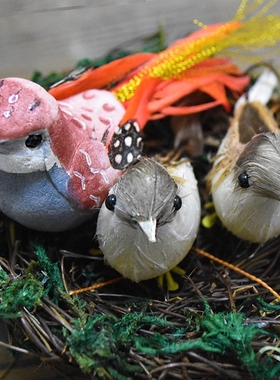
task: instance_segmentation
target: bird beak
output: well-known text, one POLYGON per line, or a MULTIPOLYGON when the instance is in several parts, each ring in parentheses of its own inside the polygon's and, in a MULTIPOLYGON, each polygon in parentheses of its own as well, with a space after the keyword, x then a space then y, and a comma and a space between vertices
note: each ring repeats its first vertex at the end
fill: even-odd
POLYGON ((150 219, 142 220, 138 220, 138 223, 143 232, 145 233, 150 243, 151 242, 156 242, 156 219, 154 218, 148 218, 150 219))

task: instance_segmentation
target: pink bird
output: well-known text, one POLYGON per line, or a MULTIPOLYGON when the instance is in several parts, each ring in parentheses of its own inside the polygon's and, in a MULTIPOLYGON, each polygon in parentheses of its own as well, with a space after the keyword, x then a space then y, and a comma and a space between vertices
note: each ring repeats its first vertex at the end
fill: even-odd
POLYGON ((77 226, 92 216, 101 205, 111 188, 123 172, 123 168, 133 159, 131 150, 135 152, 136 145, 141 149, 141 139, 135 130, 138 126, 129 124, 121 130, 116 129, 125 112, 124 107, 111 93, 104 90, 88 90, 59 102, 40 86, 26 79, 14 78, 4 78, 0 83, 0 210, 11 218, 28 227, 39 230, 52 231, 64 230, 77 226), (115 168, 110 164, 113 160, 115 168))

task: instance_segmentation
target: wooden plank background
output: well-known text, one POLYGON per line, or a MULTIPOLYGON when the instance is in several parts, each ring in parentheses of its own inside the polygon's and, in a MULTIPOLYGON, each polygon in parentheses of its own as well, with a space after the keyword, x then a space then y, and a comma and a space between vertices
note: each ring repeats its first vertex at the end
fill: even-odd
POLYGON ((0 76, 18 76, 29 77, 35 69, 47 73, 52 70, 61 70, 72 68, 78 60, 86 57, 91 58, 99 58, 111 49, 134 38, 151 34, 157 31, 160 25, 164 27, 167 44, 197 29, 192 20, 197 19, 207 24, 232 19, 241 0, 78 0, 1 0, 0 11, 1 32, 0 43, 0 76))

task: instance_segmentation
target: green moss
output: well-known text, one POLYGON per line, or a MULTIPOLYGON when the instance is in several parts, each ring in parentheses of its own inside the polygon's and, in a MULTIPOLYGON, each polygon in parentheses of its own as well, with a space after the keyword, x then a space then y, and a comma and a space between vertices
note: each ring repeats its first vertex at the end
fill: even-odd
POLYGON ((57 302, 60 293, 59 289, 63 289, 63 283, 60 270, 57 263, 51 262, 44 248, 40 246, 35 246, 35 253, 38 259, 38 263, 41 267, 41 271, 36 273, 38 277, 44 284, 44 292, 46 296, 52 291, 52 297, 55 302, 57 302))
POLYGON ((248 370, 256 379, 268 379, 280 375, 280 364, 275 362, 272 358, 266 357, 262 360, 252 347, 252 341, 256 336, 270 335, 255 324, 247 324, 245 315, 238 313, 228 313, 206 314, 200 320, 199 330, 201 335, 197 339, 185 340, 185 334, 169 325, 167 321, 153 316, 148 316, 141 313, 129 313, 118 319, 113 316, 96 315, 89 318, 85 323, 81 324, 79 320, 75 320, 75 327, 71 333, 67 333, 67 344, 72 355, 76 359, 83 371, 87 373, 92 372, 97 374, 108 369, 114 369, 121 377, 123 373, 132 375, 136 372, 141 372, 141 368, 129 367, 126 361, 126 355, 130 349, 136 350, 142 354, 154 356, 173 354, 196 349, 221 354, 229 354, 239 360, 243 368, 248 370), (146 336, 138 332, 144 325, 147 330, 152 326, 164 326, 169 327, 169 334, 156 333, 146 336))
POLYGON ((41 305, 41 299, 44 294, 44 288, 42 284, 31 274, 29 274, 23 278, 19 278, 11 279, 1 268, 0 273, 0 317, 4 319, 15 318, 19 317, 21 313, 23 307, 31 311, 38 306, 41 305))
POLYGON ((51 296, 54 301, 57 301, 63 285, 60 272, 57 263, 52 263, 49 259, 44 249, 38 246, 34 251, 38 258, 38 261, 31 260, 25 272, 20 275, 9 275, 2 269, 0 269, 0 317, 6 319, 19 317, 23 308, 32 311, 42 304, 42 297, 51 296))
POLYGON ((112 375, 114 372, 114 378, 125 379, 130 379, 124 374, 131 374, 132 377, 135 372, 143 372, 140 366, 127 364, 126 358, 130 348, 135 347, 138 339, 137 332, 144 326, 150 326, 154 325, 167 326, 168 324, 165 319, 160 319, 153 316, 148 316, 141 313, 129 313, 119 319, 111 315, 95 315, 89 318, 85 323, 81 323, 80 318, 73 322, 75 327, 70 333, 66 331, 67 337, 67 344, 71 353, 85 373, 93 372, 95 374, 99 374, 107 369, 112 375), (117 372, 119 377, 116 377, 117 372))

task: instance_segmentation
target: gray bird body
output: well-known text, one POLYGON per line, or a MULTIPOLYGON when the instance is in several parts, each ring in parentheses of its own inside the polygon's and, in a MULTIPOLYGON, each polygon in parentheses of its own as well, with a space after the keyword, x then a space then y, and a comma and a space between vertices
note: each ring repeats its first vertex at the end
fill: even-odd
POLYGON ((280 234, 280 137, 278 125, 265 104, 271 98, 273 90, 279 83, 274 73, 265 70, 256 83, 249 92, 247 98, 243 97, 237 103, 233 120, 227 134, 220 147, 212 170, 209 176, 211 183, 211 189, 216 212, 226 228, 238 237, 254 242, 264 242, 280 234))
MULTIPOLYGON (((218 186, 213 188, 213 198, 217 214, 227 228, 236 235, 241 238, 254 242, 264 242, 280 234, 280 135, 275 133, 268 133, 259 135, 252 139, 250 144, 246 146, 236 162, 232 166, 228 173, 218 186), (238 178, 243 173, 247 173, 249 177, 249 186, 244 188, 239 185, 238 178)), ((216 178, 214 178, 213 183, 215 185, 216 178)))
POLYGON ((116 203, 113 211, 108 209, 105 201, 101 208, 97 224, 97 235, 101 249, 107 262, 124 276, 137 282, 155 277, 168 271, 178 264, 189 251, 196 237, 200 219, 200 203, 196 181, 190 164, 186 162, 170 167, 169 172, 157 162, 151 159, 142 159, 139 163, 130 167, 111 190, 110 194, 116 195, 116 203), (178 195, 182 202, 180 209, 176 210, 178 195))

